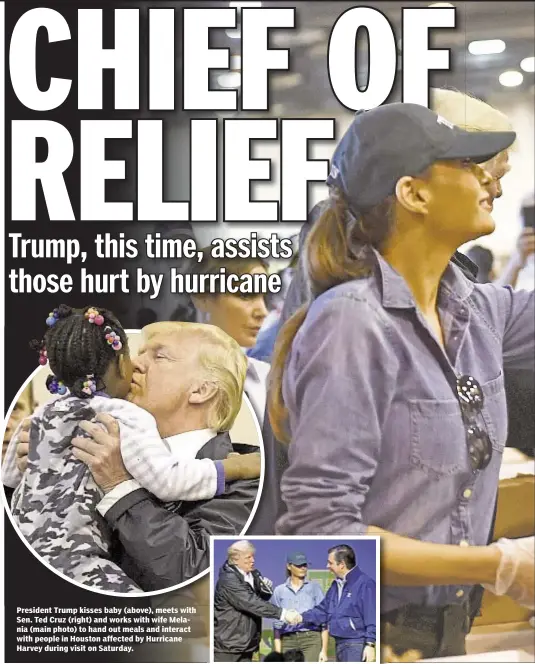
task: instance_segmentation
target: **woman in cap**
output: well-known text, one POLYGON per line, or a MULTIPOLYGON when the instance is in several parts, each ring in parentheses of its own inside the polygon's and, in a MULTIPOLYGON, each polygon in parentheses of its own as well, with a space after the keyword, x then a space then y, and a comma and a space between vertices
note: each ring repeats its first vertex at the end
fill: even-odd
MULTIPOLYGON (((196 294, 191 299, 204 321, 221 328, 241 346, 244 352, 254 346, 268 312, 265 301, 265 295, 260 293, 247 294, 213 293, 196 294)), ((261 259, 218 259, 211 256, 209 249, 203 249, 201 261, 192 264, 191 273, 201 275, 220 274, 221 267, 225 269, 227 274, 245 275, 250 274, 267 274, 267 264, 261 259)), ((266 403, 266 382, 270 367, 268 363, 248 357, 248 367, 244 390, 252 404, 261 426, 263 421, 266 403)))
POLYGON ((470 610, 466 600, 473 585, 479 583, 533 606, 533 542, 503 540, 499 545, 486 546, 493 519, 501 457, 507 434, 507 414, 502 369, 534 364, 535 311, 532 294, 472 282, 451 259, 458 246, 494 231, 492 208, 494 178, 480 166, 508 148, 516 138, 514 132, 465 132, 426 108, 410 104, 390 104, 357 115, 335 151, 329 180, 331 204, 314 226, 307 243, 307 268, 313 299, 285 324, 275 351, 269 409, 271 423, 279 440, 291 440, 288 468, 280 485, 288 511, 276 524, 279 534, 383 534, 382 621, 388 625, 382 638, 401 652, 415 647, 424 657, 463 655, 470 610))
MULTIPOLYGON (((307 579, 308 567, 308 561, 306 555, 301 552, 293 552, 287 556, 286 573, 287 577, 286 581, 275 588, 271 601, 277 606, 284 609, 294 609, 300 614, 319 605, 324 598, 324 594, 319 584, 307 579)), ((285 653, 294 649, 303 650, 306 662, 324 662, 328 661, 327 649, 329 636, 327 627, 304 623, 292 625, 278 621, 273 624, 274 634, 274 651, 285 653)))
MULTIPOLYGON (((512 126, 507 116, 497 109, 478 99, 455 90, 437 89, 431 88, 430 93, 431 107, 438 115, 457 126, 468 131, 512 131, 512 126)), ((278 516, 286 510, 280 494, 280 481, 287 464, 287 447, 275 440, 267 417, 263 431, 265 458, 265 475, 262 500, 257 511, 252 526, 256 534, 272 534, 278 516)), ((280 321, 279 328, 309 299, 310 290, 306 274, 305 251, 297 264, 293 278, 287 293, 280 321)), ((494 178, 489 190, 494 199, 502 196, 501 180, 509 171, 509 149, 506 149, 484 164, 485 168, 494 178)), ((299 243, 302 248, 306 245, 306 239, 323 212, 332 205, 328 198, 321 201, 311 210, 306 224, 301 227, 299 243)), ((457 250, 451 260, 464 270, 469 278, 474 280, 478 267, 457 250)), ((504 282, 501 275, 499 284, 506 285, 513 282, 504 282)), ((530 399, 528 394, 522 400, 523 404, 530 399)), ((514 268, 513 260, 507 266, 514 268)))

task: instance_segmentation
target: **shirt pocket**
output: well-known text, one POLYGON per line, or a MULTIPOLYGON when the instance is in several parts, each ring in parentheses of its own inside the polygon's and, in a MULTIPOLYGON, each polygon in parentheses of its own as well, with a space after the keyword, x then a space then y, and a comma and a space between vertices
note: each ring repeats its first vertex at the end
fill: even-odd
POLYGON ((503 372, 499 372, 501 373, 494 379, 482 384, 482 389, 484 396, 484 404, 482 412, 484 422, 492 444, 493 448, 500 452, 504 449, 507 437, 507 420, 508 420, 504 378, 503 372))
POLYGON ((447 476, 470 471, 470 465, 466 442, 466 433, 461 414, 460 406, 457 400, 410 400, 409 405, 410 411, 411 463, 437 477, 447 476))

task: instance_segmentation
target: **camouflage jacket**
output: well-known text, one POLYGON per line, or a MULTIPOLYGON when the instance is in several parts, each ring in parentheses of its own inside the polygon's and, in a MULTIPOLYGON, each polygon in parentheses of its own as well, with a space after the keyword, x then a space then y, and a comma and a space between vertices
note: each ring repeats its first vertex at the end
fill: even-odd
MULTIPOLYGON (((98 589, 121 593, 140 592, 140 590, 110 558, 110 546, 111 534, 107 525, 94 509, 102 495, 86 465, 74 457, 71 444, 73 436, 85 435, 79 425, 82 420, 93 420, 96 414, 89 401, 66 395, 53 401, 36 411, 31 420, 28 466, 13 495, 11 507, 13 520, 17 528, 40 558, 56 571, 82 584, 98 589)), ((10 477, 5 477, 12 469, 6 457, 7 466, 4 470, 4 481, 8 484, 10 477)))

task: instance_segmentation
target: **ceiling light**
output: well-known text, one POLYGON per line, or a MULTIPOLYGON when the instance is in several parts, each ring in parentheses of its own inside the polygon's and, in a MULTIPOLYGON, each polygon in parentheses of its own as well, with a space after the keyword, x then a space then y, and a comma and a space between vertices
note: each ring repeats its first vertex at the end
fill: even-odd
POLYGON ((217 81, 220 87, 224 88, 235 89, 240 87, 241 83, 241 73, 239 72, 232 71, 223 73, 218 76, 217 81))
POLYGON ((521 69, 525 71, 526 72, 534 72, 535 70, 535 57, 531 56, 533 57, 528 57, 523 59, 520 64, 521 69))
POLYGON ((502 53, 506 47, 505 41, 498 39, 492 40, 479 40, 470 42, 468 46, 468 51, 473 55, 485 55, 502 53))
POLYGON ((303 76, 300 73, 296 72, 294 73, 282 74, 274 76, 271 82, 272 89, 279 90, 290 89, 297 86, 301 84, 303 80, 303 76))
POLYGON ((429 7, 436 7, 434 8, 443 7, 448 7, 450 8, 455 6, 451 3, 445 2, 436 2, 431 4, 430 3, 429 7))
POLYGON ((272 38, 274 46, 280 47, 303 46, 307 46, 315 44, 319 42, 325 42, 327 39, 325 31, 321 29, 302 29, 295 32, 275 32, 272 38))
POLYGON ((499 77, 499 81, 502 86, 509 87, 516 87, 522 84, 523 80, 523 76, 521 72, 514 70, 510 70, 502 73, 499 77))
POLYGON ((237 29, 230 29, 225 31, 227 36, 232 39, 239 39, 241 36, 241 31, 237 29))
POLYGON ((239 55, 232 55, 230 58, 230 68, 232 71, 241 70, 241 56, 239 55))

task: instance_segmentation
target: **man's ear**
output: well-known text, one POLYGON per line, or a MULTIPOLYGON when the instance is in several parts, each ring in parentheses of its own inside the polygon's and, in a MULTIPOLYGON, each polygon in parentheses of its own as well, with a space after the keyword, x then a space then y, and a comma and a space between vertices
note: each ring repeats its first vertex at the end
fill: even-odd
POLYGON ((126 378, 128 372, 127 369, 127 361, 130 362, 130 358, 127 353, 123 353, 118 355, 118 360, 117 365, 120 378, 126 378))
POLYGON ((189 396, 188 401, 191 404, 202 404, 207 402, 214 398, 217 393, 218 389, 216 384, 210 381, 204 381, 192 386, 189 396))
POLYGON ((428 205, 432 197, 431 192, 426 181, 421 179, 408 176, 404 176, 398 180, 395 191, 396 197, 400 205, 408 211, 414 214, 427 214, 428 210, 428 205))

